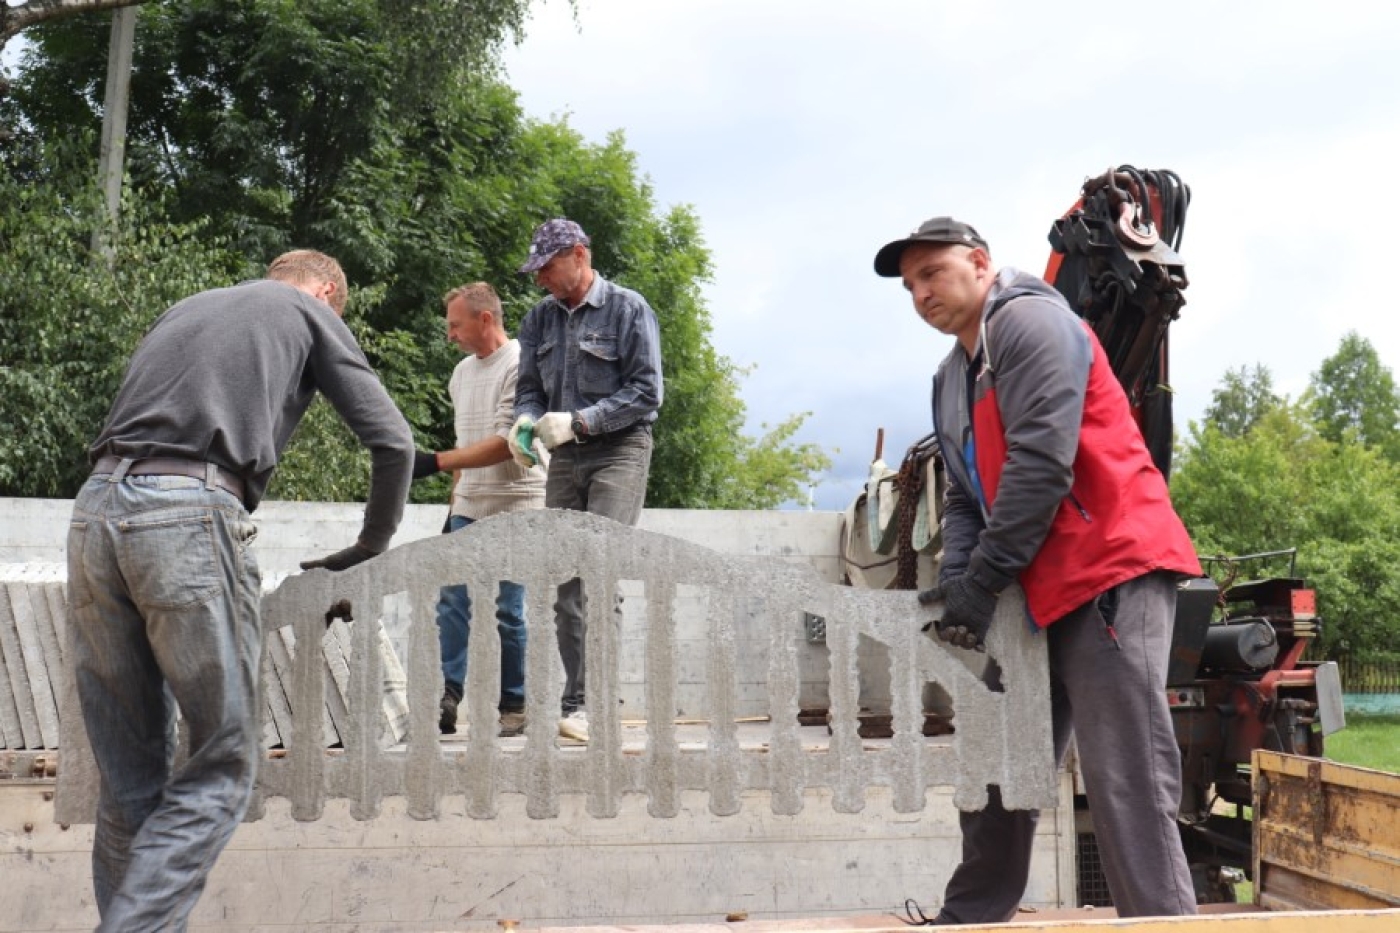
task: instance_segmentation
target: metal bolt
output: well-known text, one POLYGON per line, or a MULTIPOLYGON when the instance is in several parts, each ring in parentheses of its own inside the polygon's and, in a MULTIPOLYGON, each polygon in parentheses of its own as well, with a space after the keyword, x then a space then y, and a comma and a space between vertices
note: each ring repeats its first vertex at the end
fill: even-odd
POLYGON ((23 827, 25 833, 32 833, 34 829, 34 824, 31 822, 26 822, 23 827))

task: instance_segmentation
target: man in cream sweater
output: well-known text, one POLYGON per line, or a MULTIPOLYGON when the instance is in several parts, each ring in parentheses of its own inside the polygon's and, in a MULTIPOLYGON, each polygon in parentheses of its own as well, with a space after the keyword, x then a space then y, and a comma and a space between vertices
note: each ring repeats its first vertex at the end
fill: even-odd
MULTIPOLYGON (((490 284, 479 282, 455 288, 444 297, 447 339, 467 354, 454 370, 449 386, 455 414, 456 448, 439 453, 417 452, 413 478, 418 479, 449 469, 454 475, 450 516, 443 532, 455 532, 491 515, 544 506, 546 473, 544 466, 521 467, 513 458, 505 440, 513 421, 520 345, 505 333, 500 299, 490 284)), ((514 582, 500 581, 495 613, 501 640, 501 688, 499 704, 502 736, 519 734, 524 725, 524 673, 526 637, 523 588, 514 582)), ((444 684, 440 720, 441 733, 454 734, 467 671, 467 648, 471 619, 471 598, 464 584, 443 587, 437 609, 444 684)))

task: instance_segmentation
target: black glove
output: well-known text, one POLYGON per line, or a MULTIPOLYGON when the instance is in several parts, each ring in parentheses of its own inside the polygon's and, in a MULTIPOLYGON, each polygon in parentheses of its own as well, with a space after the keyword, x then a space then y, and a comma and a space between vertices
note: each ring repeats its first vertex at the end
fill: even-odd
MULTIPOLYGON (((918 599, 922 606, 941 601, 944 605, 943 617, 934 624, 939 638, 955 646, 985 652, 985 641, 997 604, 997 595, 976 581, 971 574, 965 573, 950 578, 938 586, 920 593, 918 599)), ((927 632, 928 624, 922 629, 927 632)))
POLYGON ((342 571, 375 557, 379 552, 370 549, 357 542, 349 547, 320 559, 305 561, 300 563, 301 570, 308 570, 322 568, 332 571, 342 571))
POLYGON ((416 481, 433 475, 441 471, 437 458, 437 454, 433 452, 415 451, 412 479, 416 481))

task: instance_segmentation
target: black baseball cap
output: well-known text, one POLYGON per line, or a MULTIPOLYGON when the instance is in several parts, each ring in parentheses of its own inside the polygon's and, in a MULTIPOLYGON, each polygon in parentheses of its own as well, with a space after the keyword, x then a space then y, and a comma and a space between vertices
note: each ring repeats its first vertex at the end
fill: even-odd
POLYGON ((905 237, 888 243, 878 251, 874 260, 874 270, 879 276, 897 278, 901 276, 899 265, 903 253, 908 246, 915 243, 959 244, 990 251, 987 243, 975 229, 970 225, 945 216, 932 218, 924 222, 914 231, 905 237))

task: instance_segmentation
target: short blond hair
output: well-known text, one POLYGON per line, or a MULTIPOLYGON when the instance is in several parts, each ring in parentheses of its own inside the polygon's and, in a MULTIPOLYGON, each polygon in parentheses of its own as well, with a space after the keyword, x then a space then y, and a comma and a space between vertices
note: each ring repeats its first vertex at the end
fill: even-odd
POLYGON ((287 252, 277 257, 268 265, 267 278, 296 285, 330 282, 335 285, 330 304, 338 315, 343 313, 348 295, 348 286, 344 272, 337 260, 319 251, 307 249, 300 249, 287 252))
POLYGON ((502 322, 502 305, 498 294, 490 284, 485 282, 474 282, 453 288, 443 296, 444 309, 458 298, 463 299, 468 309, 472 312, 474 317, 479 315, 479 311, 490 311, 498 322, 502 322))

